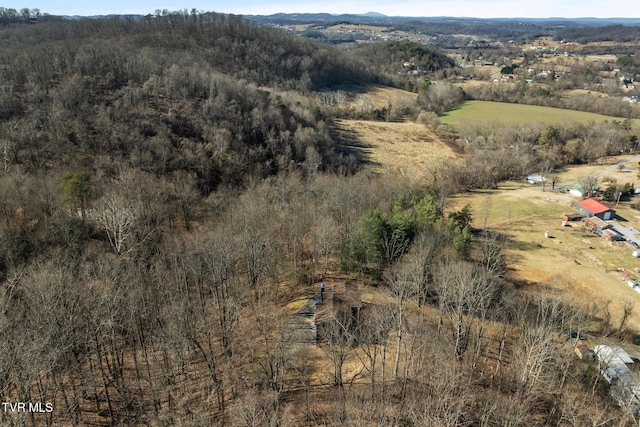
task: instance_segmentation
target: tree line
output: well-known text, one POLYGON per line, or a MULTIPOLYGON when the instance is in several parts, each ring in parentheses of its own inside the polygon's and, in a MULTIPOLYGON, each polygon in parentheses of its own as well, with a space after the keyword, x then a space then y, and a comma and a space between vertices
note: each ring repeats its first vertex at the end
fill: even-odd
POLYGON ((580 27, 576 28, 565 28, 558 31, 554 36, 554 40, 564 40, 573 41, 581 43, 598 42, 612 41, 622 43, 639 41, 640 37, 640 27, 636 26, 615 24, 617 25, 608 25, 595 28, 580 27))

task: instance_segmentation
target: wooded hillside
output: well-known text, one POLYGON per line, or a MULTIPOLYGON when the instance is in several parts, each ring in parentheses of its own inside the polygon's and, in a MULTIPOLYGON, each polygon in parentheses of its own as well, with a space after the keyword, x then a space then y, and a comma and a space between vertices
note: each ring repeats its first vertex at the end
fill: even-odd
MULTIPOLYGON (((249 23, 238 17, 213 14, 166 13, 138 20, 123 19, 58 21, 10 25, 0 31, 0 149, 0 380, 1 401, 51 404, 51 412, 0 411, 2 425, 149 426, 494 425, 575 425, 635 422, 632 413, 613 406, 593 364, 572 358, 572 331, 627 338, 624 321, 612 320, 607 306, 574 306, 550 296, 522 292, 507 280, 506 236, 471 229, 471 208, 447 209, 447 201, 454 190, 470 188, 484 165, 457 169, 431 165, 426 183, 358 171, 356 148, 337 144, 323 119, 330 108, 320 105, 310 92, 337 84, 355 83, 362 86, 385 79, 359 61, 332 48, 249 23), (310 328, 303 309, 318 298, 322 280, 336 305, 316 317, 318 341, 299 338, 310 328)), ((375 71, 389 64, 397 51, 447 66, 439 53, 416 46, 391 44, 375 71)), ((562 136, 551 128, 541 146, 555 146, 562 136)), ((498 170, 480 185, 489 186, 506 172, 498 170)), ((428 106, 451 91, 433 90, 428 106)), ((492 165, 514 157, 506 147, 492 165)))
POLYGON ((3 30, 0 53, 4 59, 1 73, 0 105, 6 164, 19 164, 31 171, 43 168, 85 169, 87 161, 98 170, 99 155, 154 173, 169 174, 175 171, 183 171, 196 176, 199 189, 205 194, 221 184, 240 184, 252 178, 262 178, 309 160, 328 170, 336 170, 342 163, 324 128, 310 110, 309 102, 299 95, 331 84, 374 81, 362 65, 332 49, 317 46, 303 39, 290 37, 277 31, 258 27, 234 16, 169 14, 137 21, 122 19, 52 22, 3 30), (80 160, 78 151, 93 154, 80 160))

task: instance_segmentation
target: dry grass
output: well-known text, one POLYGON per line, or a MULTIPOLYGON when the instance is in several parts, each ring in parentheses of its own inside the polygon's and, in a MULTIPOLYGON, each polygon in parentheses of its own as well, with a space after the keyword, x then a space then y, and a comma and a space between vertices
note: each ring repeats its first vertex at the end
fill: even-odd
POLYGON ((563 96, 570 97, 583 97, 581 98, 588 97, 597 98, 608 97, 608 95, 603 93, 582 89, 573 89, 571 90, 567 90, 563 92, 563 96))
POLYGON ((382 173, 398 174, 420 180, 433 167, 443 162, 454 161, 460 157, 427 126, 409 122, 388 122, 341 120, 338 123, 339 132, 357 141, 361 144, 360 152, 370 164, 375 171, 382 173))
POLYGON ((637 161, 631 161, 625 164, 620 168, 616 167, 617 163, 639 157, 634 155, 627 155, 623 156, 618 156, 614 158, 608 158, 595 164, 585 165, 577 167, 570 167, 563 171, 559 174, 560 182, 570 182, 599 173, 606 169, 610 168, 613 169, 599 176, 599 181, 601 184, 610 180, 614 180, 618 184, 633 183, 637 181, 640 163, 637 161))
MULTIPOLYGON (((540 188, 515 184, 507 184, 494 191, 475 192, 457 196, 452 202, 451 209, 459 208, 467 204, 471 205, 474 215, 473 226, 494 230, 507 235, 509 239, 507 254, 510 267, 509 277, 521 290, 559 295, 564 299, 586 306, 596 304, 602 307, 610 300, 614 326, 619 321, 625 301, 638 301, 638 294, 629 288, 619 275, 613 273, 616 269, 623 268, 632 272, 638 261, 631 257, 631 248, 624 243, 607 241, 586 231, 579 222, 573 222, 567 227, 562 227, 561 214, 575 212, 574 205, 579 200, 569 195, 548 191, 542 192, 540 188), (553 238, 544 238, 544 231, 548 232, 553 238)), ((640 229, 640 220, 631 208, 620 205, 617 211, 630 222, 626 223, 640 229)), ((637 306, 628 323, 629 328, 640 333, 640 306, 637 306)), ((589 174, 594 172, 593 166, 572 168, 564 173, 568 176, 589 174)))
POLYGON ((418 94, 400 89, 376 85, 364 86, 348 84, 350 85, 337 85, 331 89, 344 92, 348 95, 347 108, 357 111, 364 107, 374 109, 386 108, 390 105, 398 106, 407 105, 414 105, 417 100, 417 95, 418 94))

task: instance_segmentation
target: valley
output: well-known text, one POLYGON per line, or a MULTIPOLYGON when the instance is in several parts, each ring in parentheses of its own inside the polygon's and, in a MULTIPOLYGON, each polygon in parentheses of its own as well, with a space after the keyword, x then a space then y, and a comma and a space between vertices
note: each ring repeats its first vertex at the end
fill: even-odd
POLYGON ((336 20, 331 15, 248 17, 192 10, 123 17, 68 18, 2 8, 0 15, 0 233, 0 394, 5 405, 0 424, 14 426, 246 426, 637 425, 637 412, 616 398, 617 384, 603 377, 597 361, 576 357, 577 347, 593 351, 596 344, 619 346, 635 358, 640 326, 639 295, 628 284, 639 268, 628 243, 602 238, 575 220, 563 225, 562 215, 574 213, 578 190, 616 208, 618 223, 640 229, 636 188, 640 151, 639 112, 632 101, 638 76, 636 27, 577 22, 446 19, 384 21, 378 14, 336 20), (569 56, 556 52, 561 41, 582 46, 569 56), (39 414, 16 408, 54 408, 39 414))

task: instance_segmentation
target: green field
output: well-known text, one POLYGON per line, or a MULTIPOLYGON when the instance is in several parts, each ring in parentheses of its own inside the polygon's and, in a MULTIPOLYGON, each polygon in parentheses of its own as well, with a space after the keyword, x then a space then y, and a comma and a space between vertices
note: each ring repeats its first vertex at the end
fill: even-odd
MULTIPOLYGON (((591 113, 547 107, 484 101, 468 101, 458 108, 440 115, 440 119, 443 123, 456 127, 462 124, 474 125, 493 121, 503 125, 509 125, 523 123, 539 123, 548 124, 574 122, 587 123, 591 122, 598 123, 615 120, 624 120, 620 118, 591 113)), ((640 121, 634 119, 634 125, 638 126, 640 121)))

